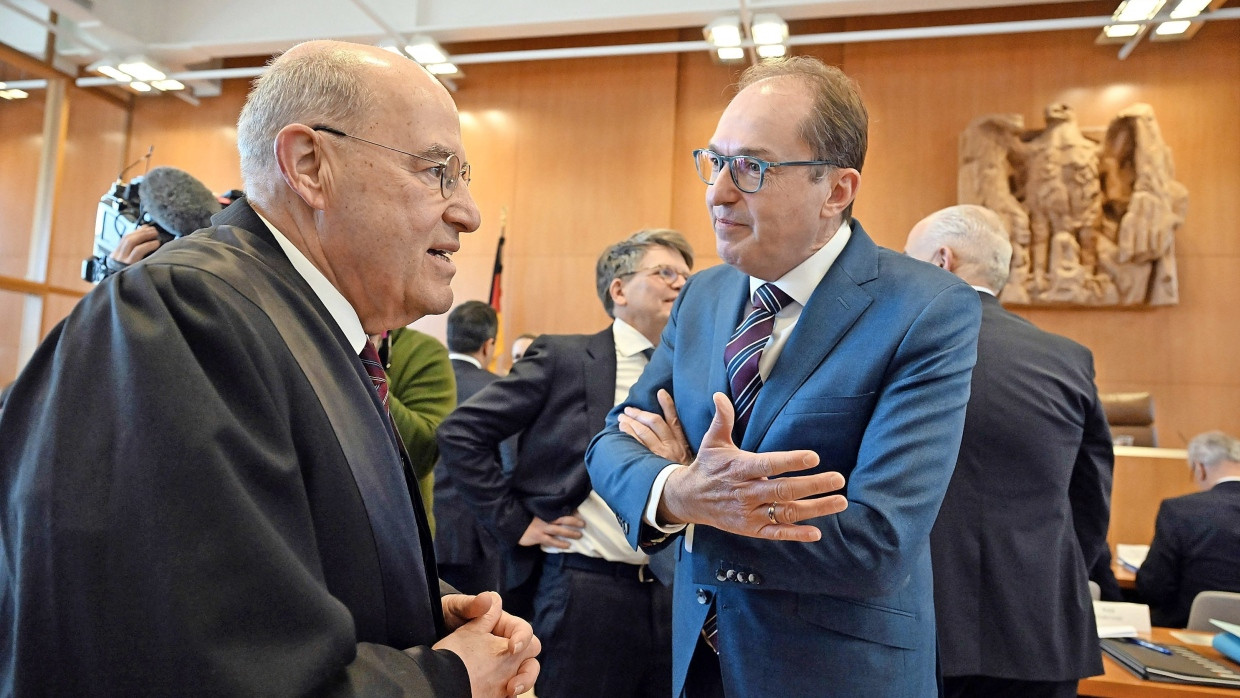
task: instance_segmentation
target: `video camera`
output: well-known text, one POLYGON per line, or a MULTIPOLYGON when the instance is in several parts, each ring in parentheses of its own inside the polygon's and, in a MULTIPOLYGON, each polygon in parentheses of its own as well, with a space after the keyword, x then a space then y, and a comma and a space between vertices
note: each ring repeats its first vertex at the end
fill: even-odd
POLYGON ((205 185, 184 171, 169 167, 159 167, 124 184, 122 178, 124 173, 143 160, 149 161, 153 147, 145 156, 122 170, 110 191, 101 198, 97 210, 93 256, 83 261, 82 279, 97 283, 126 265, 110 258, 123 236, 143 225, 154 225, 161 246, 175 238, 209 226, 211 216, 221 209, 216 198, 205 185))

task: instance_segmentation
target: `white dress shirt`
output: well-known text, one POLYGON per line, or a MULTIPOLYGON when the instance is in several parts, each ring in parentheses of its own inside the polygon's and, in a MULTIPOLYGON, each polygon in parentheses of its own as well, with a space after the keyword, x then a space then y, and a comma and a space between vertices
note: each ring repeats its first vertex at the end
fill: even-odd
MULTIPOLYGON (((635 550, 629 545, 614 513, 598 493, 592 489, 575 513, 587 523, 580 539, 568 541, 570 546, 567 550, 548 546, 541 548, 548 553, 572 552, 611 561, 640 565, 648 562, 648 557, 645 553, 635 550)), ((613 406, 622 402, 627 398, 630 388, 640 377, 648 362, 643 352, 653 346, 649 339, 623 320, 617 318, 612 325, 616 363, 616 379, 613 406)))

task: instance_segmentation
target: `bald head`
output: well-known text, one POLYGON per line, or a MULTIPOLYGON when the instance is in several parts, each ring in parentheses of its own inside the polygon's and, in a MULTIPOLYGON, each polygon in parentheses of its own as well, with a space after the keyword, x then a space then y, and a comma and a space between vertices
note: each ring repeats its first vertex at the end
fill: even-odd
POLYGON ((251 199, 261 198, 262 184, 278 174, 274 145, 276 137, 286 125, 300 123, 310 126, 327 124, 347 132, 359 130, 366 121, 373 118, 385 89, 424 90, 440 92, 450 101, 445 89, 417 63, 374 46, 322 40, 298 44, 272 60, 266 73, 257 79, 238 120, 237 137, 244 188, 251 199))
POLYGON ((905 253, 917 259, 935 264, 955 274, 972 285, 986 287, 997 295, 1005 285, 1009 272, 1012 250, 1007 231, 998 215, 986 208, 974 205, 957 205, 940 210, 919 221, 910 232, 905 247, 905 253))

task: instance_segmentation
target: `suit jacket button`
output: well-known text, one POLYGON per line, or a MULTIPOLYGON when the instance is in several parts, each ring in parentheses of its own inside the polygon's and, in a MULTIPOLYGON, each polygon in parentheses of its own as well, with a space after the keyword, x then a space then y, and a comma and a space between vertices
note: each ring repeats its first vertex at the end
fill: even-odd
POLYGON ((725 581, 728 579, 727 574, 721 569, 716 572, 716 579, 719 581, 725 581))
POLYGON ((726 573, 726 580, 735 580, 737 576, 736 570, 729 569, 726 573))
POLYGON ((711 598, 710 592, 704 589, 696 589, 696 599, 698 603, 704 605, 709 603, 711 598))
POLYGON ((758 585, 762 584, 762 580, 761 576, 756 573, 750 573, 748 576, 748 581, 753 584, 758 585))

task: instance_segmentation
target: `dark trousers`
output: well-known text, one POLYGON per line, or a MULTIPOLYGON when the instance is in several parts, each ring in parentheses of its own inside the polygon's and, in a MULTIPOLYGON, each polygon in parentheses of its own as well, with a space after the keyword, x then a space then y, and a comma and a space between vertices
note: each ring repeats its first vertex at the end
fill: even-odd
POLYGON ((541 669, 535 691, 539 698, 666 698, 671 695, 671 625, 672 603, 671 590, 653 579, 648 569, 567 553, 546 555, 535 602, 534 631, 542 642, 541 669))
POLYGON ((944 689, 944 698, 990 698, 1000 696, 1007 698, 1074 698, 1077 694, 1078 681, 1055 682, 1051 681, 1026 681, 983 676, 943 677, 944 689))

